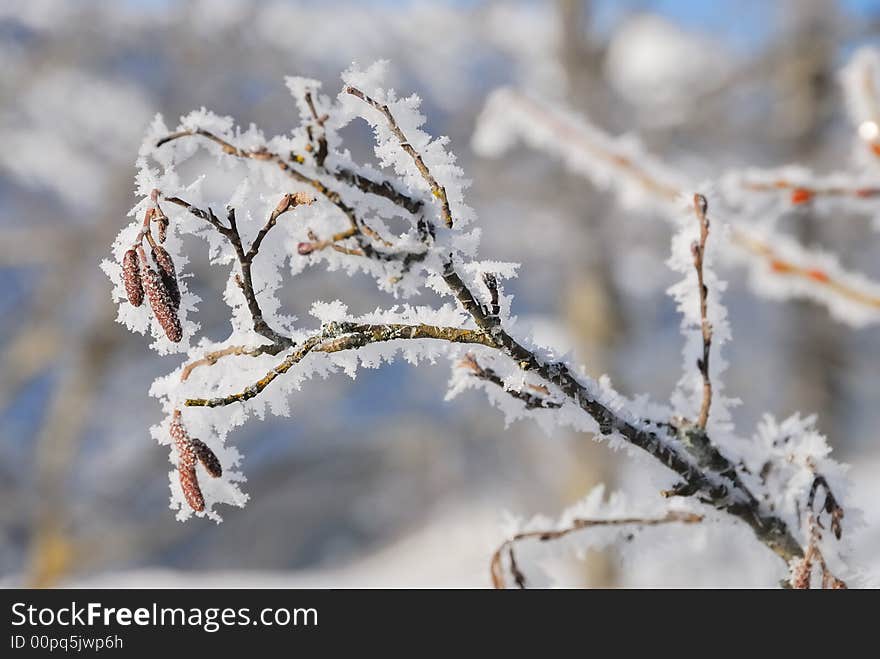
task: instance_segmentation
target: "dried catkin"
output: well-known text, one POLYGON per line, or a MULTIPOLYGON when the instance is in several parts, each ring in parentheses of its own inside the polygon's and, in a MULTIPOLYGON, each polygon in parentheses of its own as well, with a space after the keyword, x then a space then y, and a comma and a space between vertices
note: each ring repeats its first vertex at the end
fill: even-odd
POLYGON ((170 255, 163 247, 156 245, 152 251, 152 257, 157 266, 159 274, 163 283, 168 291, 172 305, 175 311, 179 310, 180 302, 180 291, 176 276, 176 269, 173 261, 170 255))
POLYGON ((144 295, 144 291, 141 279, 137 253, 135 249, 130 249, 124 255, 122 263, 123 280, 129 302, 135 307, 139 307, 143 303, 144 295))
POLYGON ((170 295, 160 275, 142 259, 141 264, 141 277, 146 294, 153 312, 169 340, 173 342, 179 342, 182 337, 182 328, 170 295))
POLYGON ((193 452, 196 458, 200 461, 211 476, 218 479, 222 474, 222 468, 219 460, 211 449, 205 443, 200 440, 195 438, 190 438, 190 444, 193 452))
POLYGON ((196 512, 202 512, 205 507, 204 499, 200 489, 194 464, 185 464, 182 462, 178 467, 179 479, 184 496, 189 506, 196 512))
POLYGON ((175 443, 178 454, 178 467, 179 479, 185 500, 192 509, 198 512, 203 511, 205 506, 204 499, 199 484, 195 468, 196 462, 196 454, 193 449, 192 442, 180 421, 179 412, 175 412, 170 427, 170 434, 175 443))

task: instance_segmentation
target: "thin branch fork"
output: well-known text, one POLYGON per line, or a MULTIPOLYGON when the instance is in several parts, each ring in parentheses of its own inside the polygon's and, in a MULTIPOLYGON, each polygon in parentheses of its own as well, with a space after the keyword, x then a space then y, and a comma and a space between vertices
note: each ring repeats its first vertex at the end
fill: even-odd
MULTIPOLYGON (((194 136, 201 136, 221 146, 224 153, 237 157, 273 163, 294 180, 310 187, 339 209, 347 219, 353 231, 350 237, 356 239, 361 253, 351 250, 346 253, 384 261, 401 261, 407 268, 411 263, 424 259, 427 252, 410 252, 405 250, 387 251, 376 249, 369 240, 373 240, 386 247, 392 247, 393 244, 385 240, 359 218, 352 207, 345 203, 339 193, 329 188, 318 179, 308 176, 292 166, 282 156, 263 147, 256 150, 241 149, 211 132, 203 129, 194 129, 173 133, 157 141, 157 148, 173 140, 194 136)), ((375 182, 358 174, 355 178, 356 185, 366 192, 373 192, 377 189, 384 188, 385 184, 375 182)), ((418 203, 401 193, 390 194, 386 193, 381 195, 408 209, 418 203)), ((219 221, 213 221, 208 217, 204 217, 220 230, 219 221)), ((339 177, 336 173, 327 171, 328 174, 339 177)))
POLYGON ((808 516, 809 544, 803 560, 803 568, 809 574, 812 570, 811 563, 814 559, 819 565, 821 572, 823 589, 848 589, 847 584, 841 579, 834 575, 827 565, 819 547, 819 543, 822 538, 821 532, 824 528, 821 523, 821 513, 825 512, 830 518, 830 524, 833 535, 839 540, 842 536, 842 520, 844 516, 844 511, 837 501, 825 477, 817 473, 809 493, 807 505, 809 512, 808 516), (814 507, 815 497, 820 487, 824 489, 826 497, 821 510, 817 513, 814 507))
POLYGON ((305 101, 313 119, 313 124, 319 133, 317 137, 314 136, 314 128, 310 125, 307 132, 311 141, 317 143, 317 149, 314 154, 316 165, 322 169, 329 152, 324 125, 329 117, 327 114, 319 116, 316 109, 311 91, 305 91, 305 101))
POLYGON ((810 589, 814 565, 818 565, 821 576, 821 589, 848 589, 847 584, 841 579, 835 576, 828 566, 820 548, 821 534, 819 530, 819 525, 814 513, 810 512, 808 518, 808 528, 809 538, 808 545, 803 558, 794 567, 790 581, 791 587, 797 589, 810 589))
POLYGON ((299 193, 286 194, 271 213, 266 223, 259 231, 245 257, 251 263, 258 253, 263 240, 270 230, 276 225, 278 217, 284 213, 290 211, 301 205, 309 205, 314 202, 314 197, 306 193, 298 192, 299 193))
POLYGON ((252 275, 252 264, 265 237, 276 224, 279 216, 299 206, 313 202, 311 196, 304 193, 286 194, 270 215, 265 225, 261 228, 249 249, 245 250, 238 228, 234 208, 227 208, 227 218, 228 226, 223 225, 211 209, 201 209, 178 197, 165 197, 166 201, 182 207, 194 215, 207 221, 230 242, 236 254, 239 263, 240 275, 236 274, 236 282, 242 291, 252 318, 254 331, 273 342, 270 348, 275 354, 292 345, 291 339, 277 332, 266 322, 254 289, 252 275))
POLYGON ((821 588, 826 589, 848 589, 847 584, 832 573, 820 548, 823 526, 820 518, 823 511, 830 517, 832 532, 839 541, 842 534, 841 521, 845 513, 834 496, 826 479, 820 474, 816 474, 809 493, 807 503, 807 521, 808 544, 802 559, 793 565, 790 586, 795 589, 810 589, 814 565, 818 565, 821 577, 821 588), (826 498, 818 513, 815 508, 815 497, 820 488, 824 489, 826 498))
MULTIPOLYGON (((328 170, 325 164, 329 151, 328 143, 324 126, 330 115, 326 114, 319 116, 315 106, 312 91, 307 91, 303 97, 312 116, 312 123, 307 126, 307 132, 310 142, 307 149, 314 152, 315 163, 318 169, 354 186, 365 192, 386 198, 414 214, 419 213, 423 202, 411 198, 395 190, 389 181, 378 182, 344 168, 333 171, 328 170), (317 143, 317 149, 313 146, 317 143)), ((364 222, 358 223, 348 209, 340 207, 351 219, 353 227, 385 247, 394 247, 393 243, 384 239, 364 222)), ((333 248, 352 255, 369 256, 363 247, 360 251, 333 245, 333 248)), ((357 231, 353 231, 348 237, 354 237, 357 231)))
MULTIPOLYGON (((836 538, 840 539, 842 535, 842 527, 841 522, 844 516, 844 511, 837 501, 827 481, 824 476, 817 474, 814 479, 808 496, 807 507, 810 511, 814 511, 815 498, 819 488, 824 489, 826 497, 820 512, 824 512, 828 514, 831 520, 831 529, 836 538)), ((821 521, 818 526, 821 528, 821 521)))
POLYGON ((395 118, 386 104, 382 104, 355 87, 345 86, 345 92, 362 100, 382 113, 385 117, 391 131, 399 141, 401 147, 411 158, 422 176, 428 184, 433 194, 441 203, 441 216, 446 226, 451 229, 453 225, 453 219, 445 187, 439 184, 430 171, 421 156, 411 144, 397 123, 395 118))
POLYGON ((599 527, 613 527, 632 526, 637 528, 675 523, 692 524, 703 522, 703 516, 695 513, 671 511, 664 516, 657 518, 635 518, 589 519, 576 518, 567 526, 557 529, 521 532, 510 538, 500 545, 493 554, 490 563, 490 575, 495 589, 503 589, 507 587, 503 566, 503 555, 507 552, 509 568, 517 586, 522 589, 526 588, 526 580, 517 563, 514 552, 515 545, 522 541, 532 539, 542 542, 554 541, 582 530, 599 527))
MULTIPOLYGON (((273 162, 288 175, 299 182, 310 186, 334 203, 339 199, 338 194, 328 188, 318 180, 310 177, 291 166, 280 154, 269 151, 264 147, 256 150, 243 150, 213 133, 204 129, 177 131, 157 140, 157 148, 177 139, 193 136, 201 136, 221 146, 224 153, 236 157, 273 162)), ((395 189, 389 181, 375 181, 362 174, 357 174, 345 169, 337 171, 328 171, 329 174, 366 192, 384 197, 413 214, 417 214, 421 209, 423 203, 395 189)))

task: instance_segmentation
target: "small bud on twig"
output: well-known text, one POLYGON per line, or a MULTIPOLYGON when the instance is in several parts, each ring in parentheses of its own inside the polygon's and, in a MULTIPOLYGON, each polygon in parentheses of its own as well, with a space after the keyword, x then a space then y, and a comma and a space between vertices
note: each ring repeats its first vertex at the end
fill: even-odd
POLYGON ((164 243, 167 237, 168 219, 164 215, 157 218, 158 226, 158 238, 160 243, 164 243))
POLYGON ((154 206, 148 209, 147 214, 147 221, 153 220, 158 224, 158 238, 160 243, 164 243, 166 239, 169 222, 168 218, 161 209, 158 204, 158 200, 161 193, 158 189, 153 189, 150 194, 150 198, 154 206))
POLYGON ((293 196, 289 194, 285 194, 279 202, 276 207, 272 214, 276 217, 287 211, 290 207, 293 200, 293 196))
POLYGON ((138 307, 143 303, 144 295, 144 291, 140 275, 137 253, 135 249, 130 249, 124 255, 122 264, 123 278, 128 300, 133 306, 138 307))
POLYGON ((814 195, 813 191, 805 188, 795 188, 791 193, 791 203, 794 205, 800 205, 805 204, 811 201, 814 195))
POLYGON ((300 242, 297 246, 297 250, 298 254, 303 256, 308 255, 314 250, 314 244, 310 242, 300 242))
POLYGON ((708 202, 705 196, 701 194, 697 193, 694 196, 694 203, 699 217, 705 217, 708 207, 708 202))

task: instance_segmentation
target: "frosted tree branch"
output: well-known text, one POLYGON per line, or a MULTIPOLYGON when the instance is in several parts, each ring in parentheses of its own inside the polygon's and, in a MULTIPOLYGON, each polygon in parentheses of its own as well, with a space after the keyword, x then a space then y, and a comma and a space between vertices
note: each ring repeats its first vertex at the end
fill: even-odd
POLYGON ((544 385, 530 384, 521 389, 509 388, 504 381, 493 369, 481 367, 473 353, 467 353, 460 363, 462 367, 471 371, 474 377, 491 383, 499 387, 512 397, 523 402, 527 409, 552 408, 560 408, 562 404, 550 398, 550 390, 544 385))
MULTIPOLYGON (((791 420, 794 454, 782 457, 775 435, 781 431, 768 420, 758 448, 743 452, 740 439, 733 437, 719 382, 714 397, 708 357, 713 338, 719 344, 730 336, 707 251, 708 223, 705 197, 693 194, 678 243, 685 245, 685 269, 674 251, 675 269, 698 280, 698 297, 689 277, 675 291, 688 331, 696 324, 702 328, 702 404, 695 413, 689 400, 693 360, 689 362, 672 408, 623 398, 605 380, 593 381, 573 364, 515 331, 502 281, 516 274, 516 265, 475 260, 478 233, 467 228, 475 218, 463 199, 464 181, 444 138, 433 139, 422 131, 417 97, 400 99, 376 83, 381 67, 345 72, 343 90, 333 101, 317 93, 317 82, 293 77, 287 81, 299 105, 302 124, 292 135, 266 140, 256 128, 233 130, 231 121, 200 110, 171 132, 158 117, 142 147, 137 184, 142 200, 131 212, 145 219, 123 228, 113 248, 116 260, 102 264, 114 283, 120 323, 154 336, 156 350, 188 352, 180 369, 156 381, 152 393, 162 401, 169 419, 152 431, 161 443, 174 443, 178 477, 171 487, 183 519, 192 511, 217 518, 216 504, 242 505, 247 497, 238 489, 237 452, 223 444, 226 434, 251 414, 288 413, 288 394, 314 374, 342 370, 353 375, 359 363, 376 366, 402 350, 416 364, 421 356, 447 355, 454 366, 450 395, 471 385, 502 393, 508 415, 545 419, 643 450, 676 475, 666 497, 684 497, 746 524, 763 544, 787 563, 802 559, 809 539, 799 540, 800 509, 781 502, 807 500, 796 476, 818 464, 825 470, 835 466, 814 448, 823 445, 806 422, 791 420), (199 327, 190 319, 198 300, 178 278, 180 300, 173 310, 182 332, 175 342, 137 301, 137 282, 127 250, 132 240, 150 236, 153 223, 167 234, 168 257, 186 263, 180 236, 188 233, 206 240, 212 265, 232 265, 224 297, 232 312, 232 331, 227 341, 191 343, 199 327), (402 305, 354 318, 340 301, 314 304, 311 313, 322 322, 319 329, 302 329, 281 312, 276 295, 288 268, 293 277, 307 264, 323 263, 331 270, 364 271, 375 278, 378 288, 400 298, 427 289, 452 301, 437 308, 402 305), (204 190, 206 176, 184 184, 175 165, 195 156, 202 146, 224 170, 224 181, 237 177, 240 182, 227 200, 204 190), (375 154, 383 171, 354 162, 342 146, 338 130, 359 117, 375 131, 375 154), (388 222, 402 220, 408 229, 394 236, 388 222), (699 221, 699 234, 692 250, 693 212, 699 221), (225 222, 213 212, 212 203, 226 206, 225 222), (213 479, 200 484, 200 463, 213 479), (282 214, 295 211, 296 221, 281 221, 282 214)), ((696 521, 701 515, 674 514, 662 519, 622 519, 621 524, 696 521)), ((634 160, 615 159, 616 165, 638 171, 634 160)), ((713 379, 724 369, 716 354, 712 361, 713 379)), ((672 195, 672 187, 652 186, 664 196, 672 195)), ((593 524, 583 517, 577 529, 593 524)))
POLYGON ((318 333, 301 342, 295 350, 282 362, 257 381, 240 392, 212 399, 196 398, 187 399, 184 404, 190 407, 218 407, 246 401, 258 395, 279 376, 285 373, 313 352, 328 353, 359 349, 369 344, 402 340, 433 339, 457 343, 479 344, 494 347, 489 337, 478 331, 448 327, 440 327, 428 325, 407 325, 397 324, 375 325, 344 323, 329 323, 318 333))
MULTIPOLYGON (((221 146, 223 153, 241 158, 274 163, 287 175, 298 182, 307 184, 340 210, 350 222, 349 230, 334 234, 330 239, 323 240, 311 235, 311 242, 300 243, 300 251, 305 254, 331 247, 342 253, 386 261, 399 260, 406 266, 425 257, 425 251, 410 251, 402 250, 390 251, 374 248, 369 239, 376 239, 385 247, 393 247, 391 243, 383 240, 367 225, 359 220, 353 208, 344 202, 338 192, 328 187, 316 177, 309 177, 301 172, 279 154, 263 148, 252 150, 242 149, 209 131, 202 129, 175 132, 156 141, 157 148, 178 139, 193 136, 201 136, 221 146), (348 238, 355 238, 359 248, 353 249, 337 244, 348 238)), ((343 169, 338 175, 339 180, 351 182, 365 191, 383 196, 409 210, 422 206, 404 195, 395 192, 389 184, 379 183, 343 169)), ((217 217, 204 217, 219 229, 217 217)), ((292 153, 292 160, 297 161, 302 160, 292 153)))

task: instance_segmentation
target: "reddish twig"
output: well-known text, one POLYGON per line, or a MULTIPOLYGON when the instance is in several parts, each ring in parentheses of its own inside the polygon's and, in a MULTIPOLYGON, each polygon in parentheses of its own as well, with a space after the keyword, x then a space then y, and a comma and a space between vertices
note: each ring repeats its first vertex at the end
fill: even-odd
POLYGON ((701 430, 705 430, 708 420, 712 398, 712 385, 709 370, 709 362, 713 331, 712 326, 708 319, 708 289, 705 283, 703 269, 706 245, 709 232, 709 221, 707 214, 708 202, 702 194, 694 194, 694 208, 700 227, 700 237, 698 242, 694 242, 691 246, 695 269, 697 273, 700 303, 701 331, 703 345, 702 358, 697 360, 697 365, 702 375, 703 381, 703 391, 701 405, 697 421, 697 425, 701 430))
POLYGON ((663 517, 655 518, 582 519, 575 519, 566 527, 558 529, 521 532, 507 540, 493 553, 490 563, 490 573, 493 585, 497 589, 506 589, 506 584, 502 562, 503 552, 507 550, 510 570, 519 588, 526 588, 526 580, 515 560, 514 547, 518 542, 529 539, 535 539, 541 542, 556 540, 581 530, 603 526, 634 526, 639 527, 654 526, 672 523, 695 524, 703 521, 703 516, 693 513, 671 511, 663 517))

